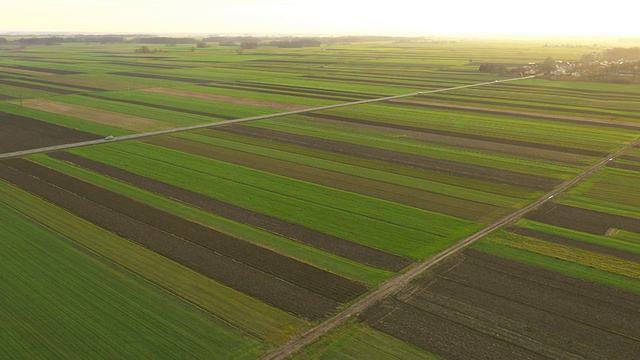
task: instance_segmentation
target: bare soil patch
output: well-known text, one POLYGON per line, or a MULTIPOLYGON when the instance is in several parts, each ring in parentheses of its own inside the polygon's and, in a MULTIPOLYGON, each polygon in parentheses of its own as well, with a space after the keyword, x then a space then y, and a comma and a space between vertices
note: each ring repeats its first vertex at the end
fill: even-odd
POLYGON ((625 170, 638 171, 640 172, 640 165, 635 165, 623 163, 611 162, 606 165, 609 167, 623 169, 625 170))
POLYGON ((246 265, 182 238, 158 229, 148 224, 133 219, 121 213, 68 191, 63 190, 44 181, 11 168, 0 162, 0 177, 21 188, 45 199, 95 224, 141 245, 227 286, 268 303, 274 306, 311 320, 317 320, 325 316, 336 307, 337 303, 246 265))
POLYGON ((12 72, 16 72, 33 75, 55 75, 54 73, 34 70, 23 69, 16 67, 0 66, 0 70, 4 70, 12 72))
POLYGON ((30 108, 52 113, 73 117, 98 123, 135 131, 149 131, 165 129, 175 127, 175 125, 161 121, 104 110, 78 105, 67 104, 50 100, 38 99, 23 100, 23 106, 30 108))
POLYGON ((600 235, 605 235, 610 228, 622 229, 634 232, 640 232, 640 219, 631 218, 602 212, 553 203, 546 203, 540 207, 526 215, 525 218, 536 221, 552 225, 589 233, 600 235))
POLYGON ((613 358, 633 358, 640 350, 640 313, 637 306, 640 296, 584 281, 473 250, 468 248, 459 256, 438 267, 434 272, 396 296, 394 301, 365 312, 364 319, 372 326, 447 358, 584 358, 592 359, 613 358))
POLYGON ((173 76, 161 75, 153 74, 149 74, 129 72, 111 72, 107 74, 115 75, 119 75, 123 76, 144 78, 155 79, 167 80, 172 81, 192 83, 202 83, 213 82, 210 80, 173 76))
POLYGON ((389 150, 332 140, 318 138, 243 125, 233 125, 217 128, 217 130, 274 141, 304 146, 368 159, 372 159, 409 167, 420 168, 426 170, 463 177, 540 190, 546 190, 558 184, 562 181, 557 179, 490 168, 482 166, 426 157, 407 153, 402 153, 389 150))
POLYGON ((97 135, 41 121, 26 117, 8 113, 0 112, 0 152, 3 153, 64 144, 84 141, 98 139, 97 135))
POLYGON ((307 109, 308 106, 294 104, 290 104, 272 101, 262 100, 257 99, 243 98, 192 91, 166 88, 149 88, 147 89, 142 89, 142 91, 172 95, 176 96, 180 96, 198 99, 238 104, 264 107, 289 111, 307 109))
MULTIPOLYGON (((81 72, 65 70, 52 69, 46 68, 35 67, 22 65, 8 66, 10 65, 4 65, 5 68, 26 71, 32 71, 40 73, 51 74, 65 75, 76 74, 81 74, 81 72)), ((32 61, 32 59, 28 57, 27 61, 32 61)))
POLYGON ((331 96, 323 95, 317 95, 292 91, 272 90, 264 89, 263 86, 246 85, 242 84, 237 85, 217 83, 213 84, 209 83, 210 84, 198 84, 199 86, 203 86, 217 88, 248 91, 260 93, 272 94, 279 95, 294 96, 317 99, 339 101, 343 102, 349 100, 342 97, 331 96))
POLYGON ((409 265, 411 260, 316 231, 305 227, 208 197, 101 163, 69 153, 59 152, 50 154, 51 156, 103 174, 138 187, 194 206, 223 217, 277 234, 358 262, 393 271, 398 271, 409 265))

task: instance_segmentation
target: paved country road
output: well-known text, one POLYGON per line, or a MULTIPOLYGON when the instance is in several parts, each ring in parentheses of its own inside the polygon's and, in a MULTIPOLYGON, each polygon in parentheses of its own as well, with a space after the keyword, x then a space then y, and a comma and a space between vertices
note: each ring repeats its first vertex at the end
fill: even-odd
POLYGON ((466 85, 455 87, 413 93, 386 97, 352 102, 285 112, 259 116, 229 120, 217 122, 150 132, 141 133, 115 137, 107 140, 106 138, 81 142, 60 145, 19 151, 0 154, 0 159, 5 158, 15 157, 60 150, 91 145, 97 145, 112 142, 135 139, 158 135, 167 134, 197 129, 233 124, 243 122, 259 120, 324 110, 392 100, 425 94, 449 91, 466 88, 488 85, 503 82, 513 81, 533 78, 536 76, 529 76, 527 77, 517 78, 488 82, 466 85))
POLYGON ((640 146, 640 138, 605 158, 593 166, 580 173, 571 179, 561 184, 532 203, 506 216, 485 228, 458 242, 439 253, 415 265, 405 272, 385 282, 381 286, 341 312, 313 328, 293 338, 288 342, 263 356, 261 360, 268 360, 283 359, 294 354, 332 329, 387 297, 397 292, 411 281, 421 275, 427 270, 452 255, 462 250, 484 236, 503 226, 519 219, 529 212, 557 196, 617 158, 633 147, 640 146))

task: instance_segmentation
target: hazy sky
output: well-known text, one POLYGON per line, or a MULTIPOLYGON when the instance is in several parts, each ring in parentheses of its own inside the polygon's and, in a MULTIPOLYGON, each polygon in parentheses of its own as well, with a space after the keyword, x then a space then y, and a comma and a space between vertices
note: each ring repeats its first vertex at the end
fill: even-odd
POLYGON ((631 0, 584 1, 566 0, 537 0, 529 1, 497 0, 441 0, 437 1, 393 0, 382 2, 375 0, 226 0, 30 0, 0 0, 0 32, 19 31, 175 33, 228 34, 238 33, 273 34, 369 34, 408 35, 474 34, 537 35, 640 36, 640 27, 637 23, 635 6, 631 0))

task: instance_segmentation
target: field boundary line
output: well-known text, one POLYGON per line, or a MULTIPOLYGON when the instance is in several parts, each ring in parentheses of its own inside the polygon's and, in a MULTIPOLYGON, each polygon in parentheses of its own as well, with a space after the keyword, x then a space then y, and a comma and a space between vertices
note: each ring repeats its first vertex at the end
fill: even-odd
POLYGON ((158 135, 168 134, 192 130, 259 120, 306 113, 358 105, 378 102, 392 100, 426 94, 442 92, 512 81, 529 79, 537 77, 537 75, 531 76, 492 81, 441 89, 424 91, 420 91, 413 93, 377 98, 311 108, 257 116, 222 121, 176 128, 112 137, 67 144, 11 152, 0 154, 0 159, 23 156, 46 152, 63 150, 66 149, 114 142, 141 138, 158 135))
POLYGON ((476 241, 494 231, 510 223, 519 219, 528 213, 562 193, 622 155, 630 149, 640 145, 640 137, 634 141, 621 148, 587 169, 561 184, 535 201, 523 207, 469 236, 455 243, 446 249, 409 268, 409 270, 383 283, 379 287, 337 314, 316 326, 294 337, 287 343, 265 354, 260 360, 267 360, 284 359, 295 354, 305 346, 310 344, 334 328, 382 300, 396 293, 409 283, 437 264, 468 247, 476 241))

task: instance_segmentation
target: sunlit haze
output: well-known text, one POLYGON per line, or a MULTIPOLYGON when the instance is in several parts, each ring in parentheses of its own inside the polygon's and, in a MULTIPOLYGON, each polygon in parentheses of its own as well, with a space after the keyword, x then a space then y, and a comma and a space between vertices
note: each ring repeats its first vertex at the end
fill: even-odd
POLYGON ((502 0, 419 1, 413 0, 375 1, 313 0, 236 0, 232 1, 208 0, 38 0, 16 1, 1 0, 0 32, 162 33, 221 34, 317 34, 336 35, 341 34, 404 35, 525 35, 616 36, 640 36, 640 29, 637 25, 635 11, 631 9, 629 0, 611 0, 604 2, 570 1, 540 0, 528 2, 517 2, 502 0))

